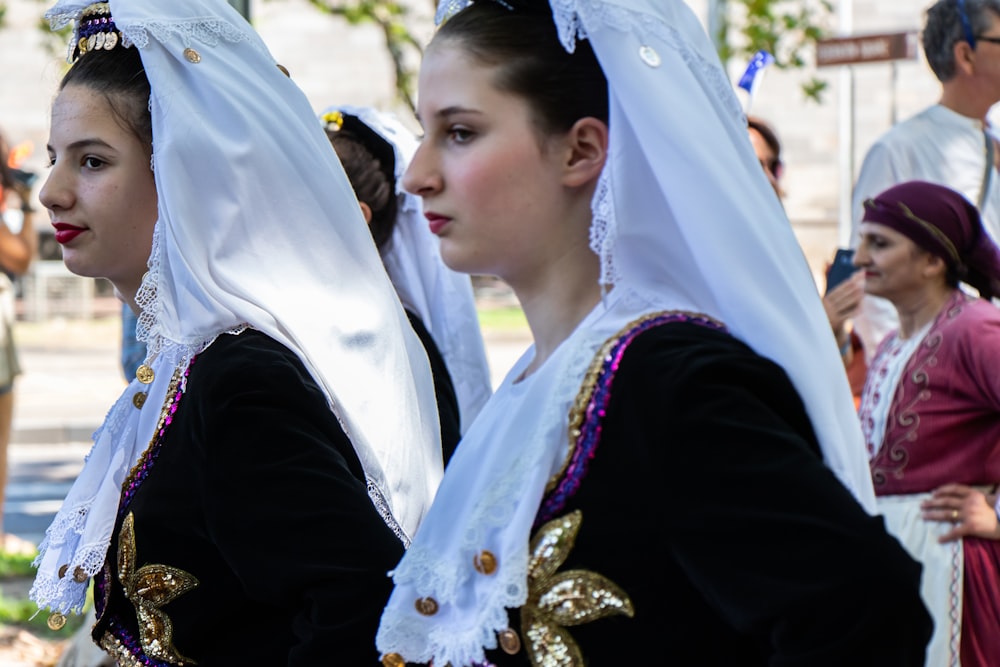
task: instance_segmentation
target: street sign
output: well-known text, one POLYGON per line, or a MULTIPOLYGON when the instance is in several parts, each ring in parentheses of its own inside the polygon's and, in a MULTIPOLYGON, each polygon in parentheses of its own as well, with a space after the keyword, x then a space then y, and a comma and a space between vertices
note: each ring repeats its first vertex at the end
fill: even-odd
POLYGON ((890 61, 916 58, 917 50, 917 32, 900 32, 894 33, 863 35, 817 40, 816 55, 816 65, 820 67, 827 66, 890 61))

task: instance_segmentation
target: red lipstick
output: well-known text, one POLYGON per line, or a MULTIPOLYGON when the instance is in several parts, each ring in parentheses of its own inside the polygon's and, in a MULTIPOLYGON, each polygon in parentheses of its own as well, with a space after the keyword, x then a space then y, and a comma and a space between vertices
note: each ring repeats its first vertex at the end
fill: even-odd
POLYGON ((56 241, 61 244, 66 244, 70 242, 86 230, 86 228, 77 226, 62 222, 57 222, 52 224, 55 230, 54 236, 56 241))
POLYGON ((425 217, 428 221, 430 231, 437 236, 451 220, 451 218, 430 212, 425 212, 425 217))

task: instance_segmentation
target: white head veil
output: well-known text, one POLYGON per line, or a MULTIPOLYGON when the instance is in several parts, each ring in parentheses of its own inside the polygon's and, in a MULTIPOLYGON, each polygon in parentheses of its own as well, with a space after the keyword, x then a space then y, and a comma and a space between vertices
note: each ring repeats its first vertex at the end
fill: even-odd
MULTIPOLYGON (((132 407, 131 396, 141 387, 135 380, 107 415, 85 467, 40 546, 39 571, 31 596, 37 603, 64 612, 82 607, 87 584, 58 576, 60 566, 92 576, 102 565, 109 545, 123 479, 151 439, 172 373, 224 332, 254 327, 293 350, 326 392, 364 467, 372 500, 401 537, 412 534, 432 498, 441 474, 441 454, 430 370, 420 342, 411 329, 381 263, 350 186, 303 93, 279 68, 256 33, 225 0, 110 0, 111 13, 125 43, 138 47, 150 83, 154 174, 158 197, 158 214, 148 272, 136 297, 142 308, 138 337, 146 341, 155 377, 142 411, 132 407)), ((79 18, 88 1, 63 0, 46 15, 57 28, 79 18)))
MULTIPOLYGON (((609 316, 634 294, 654 295, 647 302, 697 310, 722 321, 732 334, 784 368, 803 400, 819 440, 825 462, 868 511, 874 513, 874 497, 863 441, 841 360, 806 262, 786 217, 751 148, 741 108, 700 23, 682 0, 549 0, 562 45, 572 51, 578 38, 588 38, 609 82, 609 154, 593 202, 592 246, 601 258, 602 284, 615 286, 606 303, 609 316)), ((504 478, 480 469, 496 464, 476 444, 473 432, 456 455, 433 509, 394 574, 396 586, 382 619, 377 642, 380 651, 400 653, 406 660, 462 664, 482 658, 482 646, 496 646, 496 633, 506 628, 506 608, 522 605, 526 595, 527 540, 538 502, 527 511, 500 497, 522 495, 524 506, 540 499, 549 469, 525 483, 516 483, 518 469, 504 478), (504 566, 490 577, 473 578, 467 563, 486 534, 504 566), (437 612, 431 617, 415 612, 413 599, 434 598, 437 612), (463 481, 470 498, 457 504, 463 481), (494 499, 475 496, 480 489, 491 489, 494 499), (492 522, 490 512, 503 518, 492 522)), ((561 462, 565 446, 564 430, 547 437, 539 427, 523 450, 504 452, 503 458, 515 458, 544 446, 557 449, 555 460, 561 462)), ((443 0, 438 19, 469 4, 468 0, 443 0)), ((602 316, 598 313, 581 323, 573 337, 602 316)), ((579 358, 566 366, 567 372, 582 372, 579 358)), ((490 402, 481 419, 493 415, 490 402)), ((581 357, 584 370, 593 354, 581 357)))
POLYGON ((405 191, 402 186, 402 177, 418 146, 417 138, 393 115, 371 108, 346 105, 328 107, 320 117, 335 111, 356 117, 390 145, 393 149, 398 213, 391 240, 382 253, 383 263, 402 303, 416 314, 427 328, 443 356, 456 391, 461 416, 461 432, 465 432, 492 393, 490 375, 469 276, 450 270, 441 259, 438 239, 432 234, 424 217, 420 198, 405 191))

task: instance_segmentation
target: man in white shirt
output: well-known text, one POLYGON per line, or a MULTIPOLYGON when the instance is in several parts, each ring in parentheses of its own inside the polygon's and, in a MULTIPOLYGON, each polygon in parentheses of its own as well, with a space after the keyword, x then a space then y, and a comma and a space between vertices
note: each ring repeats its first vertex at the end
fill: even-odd
MULTIPOLYGON (((924 51, 929 64, 943 87, 939 102, 889 130, 870 149, 865 158, 853 192, 852 211, 852 246, 856 246, 864 201, 903 181, 924 180, 948 186, 960 192, 980 208, 985 228, 995 239, 1000 240, 1000 180, 994 167, 992 139, 985 133, 984 120, 991 106, 1000 101, 1000 0, 938 0, 928 11, 922 38, 924 51)), ((896 309, 885 299, 866 296, 854 325, 865 347, 866 358, 870 360, 879 342, 898 325, 896 309)))

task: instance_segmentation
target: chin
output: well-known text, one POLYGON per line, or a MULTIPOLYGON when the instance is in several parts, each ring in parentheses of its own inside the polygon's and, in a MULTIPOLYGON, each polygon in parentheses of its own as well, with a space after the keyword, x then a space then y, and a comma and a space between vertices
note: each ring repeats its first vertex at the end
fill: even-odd
POLYGON ((442 261, 451 270, 472 275, 488 275, 491 273, 486 270, 477 262, 464 253, 452 243, 448 243, 447 239, 442 239, 440 250, 442 261))

